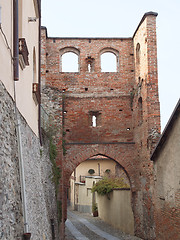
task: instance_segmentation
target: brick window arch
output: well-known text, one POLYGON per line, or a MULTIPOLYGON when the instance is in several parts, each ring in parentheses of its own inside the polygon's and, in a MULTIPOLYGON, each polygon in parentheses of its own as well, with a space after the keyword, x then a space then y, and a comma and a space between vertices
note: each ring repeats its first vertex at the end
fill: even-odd
POLYGON ((67 47, 60 50, 60 72, 79 72, 80 67, 79 66, 79 61, 80 51, 77 49, 73 47, 67 47))
POLYGON ((141 44, 137 43, 136 48, 136 64, 140 64, 140 45, 141 44))
POLYGON ((136 58, 135 56, 136 62, 136 75, 138 79, 140 75, 140 67, 141 53, 140 45, 138 42, 136 45, 136 58))
POLYGON ((106 48, 102 50, 101 49, 100 56, 101 72, 119 72, 119 52, 116 50, 112 48, 106 48))
POLYGON ((142 98, 141 96, 138 100, 138 124, 141 125, 143 121, 143 104, 142 106, 143 102, 142 104, 142 98))

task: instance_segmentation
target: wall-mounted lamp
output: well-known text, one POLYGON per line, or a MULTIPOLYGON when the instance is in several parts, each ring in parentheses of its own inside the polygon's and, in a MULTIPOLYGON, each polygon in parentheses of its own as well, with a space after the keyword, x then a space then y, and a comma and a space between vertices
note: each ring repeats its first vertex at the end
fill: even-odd
POLYGON ((37 18, 35 17, 28 17, 28 22, 36 22, 37 18))

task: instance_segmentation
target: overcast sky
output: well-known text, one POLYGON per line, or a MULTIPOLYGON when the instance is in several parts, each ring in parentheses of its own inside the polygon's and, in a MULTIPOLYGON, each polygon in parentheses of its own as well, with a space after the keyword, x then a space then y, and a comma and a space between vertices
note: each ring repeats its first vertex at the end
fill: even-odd
POLYGON ((153 11, 158 13, 157 22, 158 66, 159 86, 159 91, 161 111, 161 117, 162 131, 165 126, 180 96, 180 13, 180 0, 42 0, 42 25, 47 27, 48 32, 48 36, 53 37, 132 37, 132 36, 145 12, 153 11))

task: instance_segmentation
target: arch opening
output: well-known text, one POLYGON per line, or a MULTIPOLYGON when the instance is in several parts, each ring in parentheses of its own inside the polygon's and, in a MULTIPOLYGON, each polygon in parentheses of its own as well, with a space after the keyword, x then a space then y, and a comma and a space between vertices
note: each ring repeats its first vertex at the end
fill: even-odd
POLYGON ((88 158, 79 164, 76 168, 71 175, 69 182, 68 197, 69 197, 68 201, 70 206, 75 210, 80 212, 89 213, 93 214, 93 207, 95 203, 98 209, 99 217, 103 220, 108 223, 110 218, 113 223, 114 227, 117 227, 130 234, 134 234, 134 219, 131 197, 132 197, 129 177, 125 169, 115 160, 107 156, 101 154, 97 154, 88 158), (125 183, 130 187, 126 189, 118 189, 114 190, 110 193, 110 197, 108 200, 107 196, 101 196, 95 192, 94 193, 91 191, 92 187, 104 177, 111 179, 119 178, 123 178, 125 183), (111 211, 114 211, 109 215, 108 210, 111 204, 111 211), (126 213, 122 211, 126 208, 126 213), (126 228, 123 226, 125 225, 129 226, 126 228), (128 224, 124 224, 127 220, 128 224))

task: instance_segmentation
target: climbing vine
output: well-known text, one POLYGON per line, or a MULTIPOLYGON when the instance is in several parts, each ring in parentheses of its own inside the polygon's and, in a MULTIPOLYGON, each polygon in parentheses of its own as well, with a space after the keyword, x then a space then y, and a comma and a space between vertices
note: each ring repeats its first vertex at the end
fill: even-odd
POLYGON ((59 166, 58 167, 56 161, 57 153, 56 146, 53 142, 52 137, 49 142, 49 154, 50 160, 52 164, 52 172, 50 176, 51 179, 55 186, 56 196, 57 196, 58 189, 59 185, 60 177, 61 179, 61 170, 59 166))
POLYGON ((49 140, 49 156, 52 166, 52 170, 50 176, 49 176, 51 180, 55 187, 56 202, 57 208, 57 215, 58 225, 61 221, 62 217, 62 202, 59 200, 58 199, 59 183, 61 178, 61 171, 60 166, 58 166, 56 161, 57 155, 57 149, 53 139, 55 139, 52 137, 56 136, 58 129, 57 127, 53 122, 52 118, 49 123, 49 125, 46 131, 46 134, 49 140))

